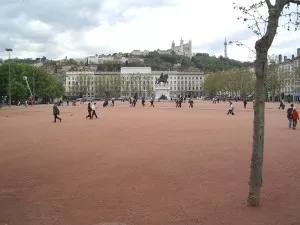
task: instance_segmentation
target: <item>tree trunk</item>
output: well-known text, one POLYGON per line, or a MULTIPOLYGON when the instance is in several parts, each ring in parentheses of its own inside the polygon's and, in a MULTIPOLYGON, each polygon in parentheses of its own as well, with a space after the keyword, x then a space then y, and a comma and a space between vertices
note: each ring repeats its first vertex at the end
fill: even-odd
POLYGON ((264 130, 265 108, 265 86, 267 63, 267 51, 264 50, 256 53, 255 70, 256 75, 255 96, 254 118, 253 143, 252 149, 253 147, 251 162, 251 168, 249 184, 248 205, 253 206, 258 206, 260 202, 261 189, 263 177, 262 179, 263 154, 264 146, 264 130))

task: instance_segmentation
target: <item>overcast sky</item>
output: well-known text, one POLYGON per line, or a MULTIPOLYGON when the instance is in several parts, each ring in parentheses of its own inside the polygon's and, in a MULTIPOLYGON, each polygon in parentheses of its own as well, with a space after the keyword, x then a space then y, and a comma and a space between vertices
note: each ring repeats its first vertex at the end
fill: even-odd
MULTIPOLYGON (((73 58, 83 58, 87 56, 98 54, 107 54, 117 52, 130 52, 137 49, 144 50, 169 49, 173 40, 177 46, 181 38, 186 42, 191 39, 193 43, 193 52, 206 52, 215 56, 224 55, 224 37, 228 40, 239 40, 251 48, 253 48, 256 38, 246 25, 237 20, 238 12, 232 8, 233 1, 242 4, 249 3, 249 0, 225 0, 219 1, 187 0, 65 0, 1 0, 0 27, 0 58, 6 58, 8 53, 3 50, 8 47, 13 49, 12 57, 27 58, 35 58, 45 56, 50 59, 73 58)), ((273 46, 270 50, 270 54, 281 54, 287 55, 296 54, 296 48, 300 46, 300 32, 288 32, 282 29, 275 39, 273 46)), ((230 58, 246 61, 253 60, 253 56, 246 47, 228 46, 228 54, 230 58)))

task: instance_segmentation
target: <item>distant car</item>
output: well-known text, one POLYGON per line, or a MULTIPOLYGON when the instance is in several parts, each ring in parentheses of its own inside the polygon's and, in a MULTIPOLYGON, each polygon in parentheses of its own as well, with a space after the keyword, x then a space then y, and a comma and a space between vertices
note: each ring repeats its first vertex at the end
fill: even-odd
POLYGON ((206 96, 202 99, 207 100, 211 100, 211 97, 210 96, 206 96))
POLYGON ((125 98, 111 98, 114 99, 116 101, 122 101, 123 103, 124 99, 125 98))

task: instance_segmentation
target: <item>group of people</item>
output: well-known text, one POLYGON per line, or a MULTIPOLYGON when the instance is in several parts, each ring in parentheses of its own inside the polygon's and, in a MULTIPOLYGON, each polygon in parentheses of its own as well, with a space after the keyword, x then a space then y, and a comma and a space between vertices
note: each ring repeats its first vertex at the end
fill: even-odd
POLYGON ((97 109, 96 104, 97 103, 92 104, 90 101, 88 104, 88 109, 87 107, 88 112, 88 116, 87 114, 86 119, 88 118, 93 119, 95 115, 96 119, 98 118, 96 112, 96 107, 97 109))
MULTIPOLYGON (((296 109, 292 103, 291 107, 287 109, 288 127, 291 128, 296 129, 297 123, 299 119, 299 115, 296 109)), ((89 102, 87 107, 88 115, 87 114, 86 119, 88 118, 92 119, 95 118, 93 117, 98 118, 96 111, 97 108, 96 103, 93 103, 89 102)), ((60 115, 60 111, 58 107, 60 104, 61 106, 60 101, 59 103, 55 103, 53 107, 54 122, 55 124, 58 119, 61 123, 62 119, 58 116, 60 115)), ((229 104, 229 108, 227 114, 228 115, 235 115, 234 110, 234 106, 232 102, 230 100, 229 104)), ((182 97, 178 99, 176 99, 176 108, 181 108, 181 105, 183 101, 182 97)), ((135 107, 136 105, 137 100, 135 99, 131 100, 130 98, 129 102, 131 106, 131 107, 135 107)), ((189 107, 193 108, 194 101, 191 98, 189 101, 189 107)), ((154 101, 151 97, 150 103, 150 107, 154 107, 154 101)), ((280 104, 280 109, 284 109, 285 106, 282 100, 280 104)), ((146 99, 142 98, 142 106, 145 107, 145 100, 146 99)), ((247 101, 244 101, 244 108, 248 107, 247 106, 247 101)), ((112 102, 112 105, 114 105, 114 102, 112 102)))
MULTIPOLYGON (((176 108, 181 108, 183 102, 185 102, 185 99, 182 97, 179 98, 175 100, 176 106, 176 108)), ((193 108, 194 103, 195 102, 191 99, 188 100, 189 106, 189 108, 193 108)))
MULTIPOLYGON (((134 99, 129 98, 129 103, 130 107, 136 107, 137 101, 139 101, 135 98, 132 98, 134 99)), ((154 107, 154 101, 152 97, 150 100, 150 107, 154 107)), ((145 101, 146 103, 144 96, 141 101, 143 107, 145 107, 145 101)))
POLYGON ((297 123, 299 119, 299 116, 297 111, 295 107, 294 108, 294 104, 291 104, 291 107, 287 109, 287 116, 289 124, 288 123, 289 127, 290 128, 296 129, 297 123))
POLYGON ((108 107, 109 106, 113 107, 114 105, 115 100, 113 99, 112 98, 110 106, 109 103, 107 99, 106 99, 103 104, 103 107, 108 107))

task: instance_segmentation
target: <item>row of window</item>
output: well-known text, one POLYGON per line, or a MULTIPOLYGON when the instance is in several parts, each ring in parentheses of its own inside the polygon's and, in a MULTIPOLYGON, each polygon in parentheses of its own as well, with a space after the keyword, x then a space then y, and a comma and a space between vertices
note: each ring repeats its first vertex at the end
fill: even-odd
POLYGON ((202 87, 177 87, 179 88, 173 87, 175 88, 171 87, 170 88, 171 92, 173 89, 174 91, 179 90, 190 90, 188 91, 195 90, 202 90, 202 87))
MULTIPOLYGON (((195 81, 180 81, 182 82, 178 81, 178 84, 187 84, 192 85, 190 84, 195 84, 195 81)), ((172 83, 177 84, 177 82, 175 81, 170 81, 170 85, 174 84, 172 83)), ((196 81, 196 84, 198 84, 200 83, 196 81)))
MULTIPOLYGON (((195 81, 178 81, 178 85, 185 85, 183 84, 188 85, 195 85, 195 81)), ((69 81, 68 84, 69 86, 74 85, 78 85, 79 82, 77 81, 69 81)), ((127 82, 127 86, 128 85, 132 84, 131 85, 135 83, 136 83, 138 82, 129 81, 125 82, 125 81, 121 84, 125 85, 127 82)), ((84 85, 95 85, 94 84, 93 80, 92 82, 91 80, 90 84, 88 82, 84 82, 84 85)), ((177 81, 170 81, 170 85, 176 85, 177 83, 177 81)), ((150 82, 143 81, 142 84, 146 85, 146 84, 150 85, 150 82)), ((196 85, 199 85, 199 82, 196 82, 196 85)), ((80 83, 82 83, 81 81, 80 83)))
MULTIPOLYGON (((170 80, 181 80, 185 79, 185 80, 189 79, 187 80, 194 80, 194 79, 198 80, 198 79, 202 80, 202 76, 198 77, 200 76, 191 76, 193 77, 189 76, 188 77, 186 76, 182 76, 180 77, 169 77, 170 80)), ((135 79, 139 78, 144 79, 148 79, 150 78, 152 80, 155 78, 159 78, 159 76, 155 77, 148 77, 143 76, 139 77, 131 77, 127 76, 126 79, 127 80, 129 80, 129 78, 135 78, 135 79)), ((68 81, 73 80, 78 80, 79 76, 68 76, 67 79, 68 81)), ((94 76, 86 76, 82 77, 83 79, 84 80, 94 80, 94 76)), ((121 77, 124 79, 125 79, 125 77, 121 77)), ((110 79, 112 78, 108 78, 106 79, 110 79)), ((104 78, 106 77, 101 77, 104 78)))

